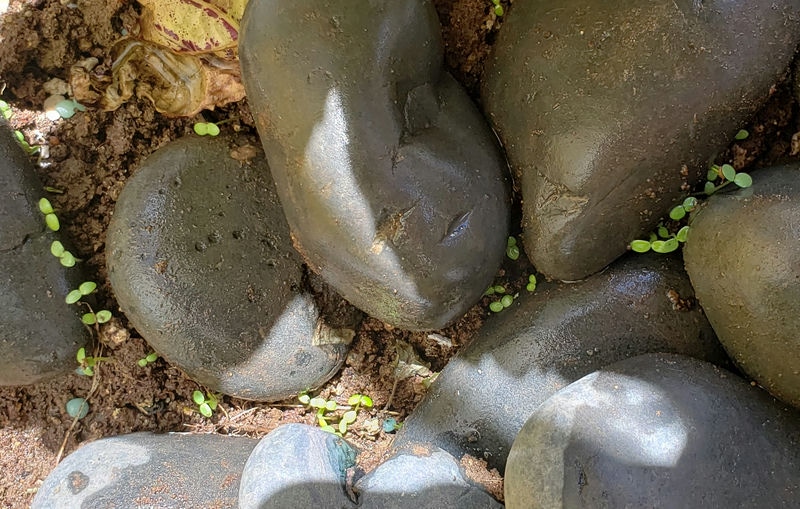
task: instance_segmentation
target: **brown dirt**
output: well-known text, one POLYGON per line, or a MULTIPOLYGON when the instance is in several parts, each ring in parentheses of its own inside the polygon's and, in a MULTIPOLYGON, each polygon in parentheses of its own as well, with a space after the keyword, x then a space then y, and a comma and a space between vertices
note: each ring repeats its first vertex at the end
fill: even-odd
MULTIPOLYGON (((151 350, 119 310, 107 280, 104 252, 105 231, 122 187, 142 159, 168 141, 189 134, 194 122, 236 119, 224 128, 254 133, 254 127, 245 101, 188 119, 170 119, 158 114, 146 100, 132 101, 114 112, 86 111, 68 120, 48 121, 42 113, 42 104, 49 94, 44 84, 55 77, 67 82, 70 65, 90 56, 107 61, 109 48, 124 30, 134 29, 139 10, 136 2, 125 0, 81 0, 79 8, 64 0, 12 0, 0 23, 0 97, 13 107, 12 128, 21 130, 30 144, 42 146, 48 157, 39 159, 38 171, 43 184, 62 191, 48 196, 60 213, 63 232, 84 264, 88 277, 99 284, 98 304, 113 311, 116 318, 99 328, 96 355, 110 358, 99 365, 94 378, 71 375, 33 386, 0 388, 0 437, 7 450, 0 458, 0 507, 27 507, 42 481, 56 465, 59 452, 67 455, 85 442, 136 431, 200 431, 261 437, 285 422, 314 423, 314 416, 295 400, 269 406, 224 396, 220 408, 211 419, 202 418, 190 396, 200 386, 161 359, 143 368, 136 363, 151 350), (76 423, 66 414, 65 404, 70 398, 90 395, 91 413, 76 423)), ((365 472, 377 466, 387 456, 393 435, 384 433, 379 424, 390 415, 401 423, 425 393, 425 380, 420 375, 394 383, 395 341, 406 341, 435 372, 478 330, 488 312, 484 301, 451 328, 436 333, 453 341, 450 348, 427 334, 397 330, 372 319, 365 319, 342 371, 318 393, 343 403, 353 393, 369 394, 376 405, 369 411, 362 411, 346 437, 362 451, 358 463, 365 472)), ((489 43, 499 27, 486 0, 434 0, 443 24, 447 62, 456 76, 474 93, 489 43)), ((502 478, 474 462, 469 464, 470 475, 502 496, 502 478)))

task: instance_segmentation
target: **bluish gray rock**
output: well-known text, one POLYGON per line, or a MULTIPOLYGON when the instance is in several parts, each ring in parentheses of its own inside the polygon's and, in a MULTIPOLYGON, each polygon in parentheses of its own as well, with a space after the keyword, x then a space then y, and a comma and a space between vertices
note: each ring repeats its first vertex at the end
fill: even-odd
POLYGON ((711 196, 705 205, 693 215, 685 250, 685 264, 698 298, 721 342, 738 366, 775 396, 800 408, 800 165, 755 171, 753 187, 731 193, 721 192, 711 196))
POLYGON ((248 139, 192 137, 174 141, 150 155, 127 183, 120 196, 107 235, 107 259, 110 281, 120 306, 140 334, 160 355, 212 390, 247 399, 269 401, 283 399, 323 384, 338 370, 346 354, 355 324, 351 314, 331 315, 342 299, 323 291, 317 299, 305 288, 303 266, 293 253, 289 232, 262 152, 248 139), (257 153, 251 161, 241 162, 230 154, 257 153))
POLYGON ((740 508, 763 507, 800 507, 800 416, 731 373, 704 362, 676 355, 652 354, 625 360, 581 378, 545 401, 520 431, 508 459, 505 481, 506 506, 510 509, 535 507, 550 508, 572 507, 601 508, 641 507, 685 508, 690 507, 740 508))
POLYGON ((649 232, 682 194, 684 184, 692 185, 706 173, 706 160, 725 147, 763 102, 788 67, 800 39, 800 1, 755 2, 747 0, 620 0, 588 2, 584 0, 520 1, 509 13, 486 66, 481 89, 486 111, 503 142, 523 195, 523 240, 528 257, 540 272, 560 280, 578 280, 598 271, 625 252, 628 242, 649 232))
POLYGON ((50 474, 39 489, 32 504, 32 509, 154 507, 163 509, 196 507, 235 508, 242 468, 258 441, 250 438, 209 434, 197 435, 174 433, 159 435, 148 433, 135 433, 95 441, 85 445, 64 459, 50 474))
POLYGON ((354 489, 359 496, 359 509, 434 509, 447 508, 470 509, 494 509, 504 507, 484 490, 469 479, 456 459, 448 453, 438 448, 427 450, 413 451, 405 451, 393 456, 357 482, 354 489))
POLYGON ((692 302, 693 290, 678 258, 661 255, 633 255, 617 262, 604 272, 579 283, 571 284, 540 283, 534 294, 522 293, 511 307, 487 320, 477 337, 454 357, 441 372, 422 402, 407 419, 396 440, 400 446, 416 443, 436 445, 459 457, 466 452, 487 462, 502 472, 512 443, 528 417, 550 396, 573 381, 612 362, 649 352, 665 351, 681 353, 716 362, 725 362, 725 355, 703 313, 692 302))
POLYGON ((70 371, 77 367, 75 356, 79 348, 86 346, 90 335, 79 319, 82 313, 80 307, 67 305, 64 299, 68 293, 82 283, 82 271, 79 267, 65 268, 50 251, 50 245, 59 236, 46 229, 43 216, 38 209, 38 202, 45 194, 31 164, 3 122, 0 126, 0 385, 22 385, 35 383, 70 371))
POLYGON ((252 452, 244 467, 239 492, 239 509, 328 508, 355 508, 355 504, 351 501, 346 492, 346 470, 355 465, 356 451, 340 437, 317 428, 301 424, 289 424, 278 427, 263 438, 252 452))
POLYGON ((387 0, 372 2, 352 0, 250 0, 241 25, 240 54, 244 86, 298 251, 312 268, 354 305, 386 323, 412 330, 438 329, 466 313, 491 282, 502 259, 508 228, 509 200, 505 178, 505 164, 491 130, 459 85, 443 70, 439 23, 430 0, 387 0))

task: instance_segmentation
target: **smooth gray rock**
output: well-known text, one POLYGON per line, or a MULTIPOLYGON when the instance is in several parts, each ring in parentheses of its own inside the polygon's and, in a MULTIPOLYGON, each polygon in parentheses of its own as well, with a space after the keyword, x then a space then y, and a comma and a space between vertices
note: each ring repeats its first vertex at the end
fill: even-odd
POLYGON ((31 164, 5 124, 0 122, 0 385, 22 385, 35 383, 68 372, 77 367, 75 356, 79 348, 88 345, 89 333, 80 321, 81 308, 66 304, 64 297, 82 282, 82 270, 78 267, 67 269, 50 252, 50 244, 60 236, 46 229, 43 216, 38 209, 38 202, 45 194, 31 164))
POLYGON ((374 2, 350 0, 249 1, 241 26, 240 55, 244 85, 297 248, 311 267, 358 308, 385 322, 409 330, 439 329, 464 314, 491 282, 501 262, 507 236, 509 205, 504 163, 492 131, 458 84, 443 70, 439 23, 430 0, 385 0, 374 2))
POLYGON ((712 196, 702 208, 692 215, 689 237, 685 246, 685 264, 698 298, 721 342, 738 366, 775 396, 800 408, 800 164, 757 171, 753 175, 753 187, 730 193, 721 192, 712 196))
POLYGON ((503 470, 508 453, 516 435, 527 419, 548 397, 575 380, 612 362, 649 352, 664 351, 681 353, 723 363, 726 357, 703 313, 695 306, 688 310, 677 309, 669 295, 690 304, 693 290, 678 258, 661 255, 632 255, 617 262, 604 272, 579 283, 571 284, 540 283, 533 295, 523 291, 511 307, 487 320, 477 337, 454 357, 441 372, 422 402, 407 419, 396 440, 400 446, 413 443, 434 444, 459 457, 465 453, 487 460, 489 466, 503 470))
POLYGON ((526 253, 540 272, 560 280, 578 280, 598 271, 625 252, 628 242, 649 232, 683 193, 682 184, 692 185, 706 173, 706 161, 725 147, 761 104, 788 67, 800 39, 800 1, 755 2, 748 0, 634 0, 593 1, 577 0, 522 1, 509 11, 483 75, 482 92, 486 112, 504 143, 513 170, 519 179, 523 200, 523 237, 526 253))
POLYGON ((735 508, 800 507, 800 416, 736 376, 708 363, 677 355, 651 354, 619 362, 580 379, 544 402, 519 433, 508 459, 505 481, 506 506, 510 509, 535 507, 550 508, 572 507, 601 508, 646 507, 680 508, 695 507, 735 508))
POLYGON ((502 508, 503 506, 483 489, 468 479, 464 470, 453 456, 437 447, 430 450, 406 451, 393 456, 357 482, 354 489, 359 496, 359 509, 437 509, 441 508, 482 509, 502 508))
POLYGON ((225 137, 211 139, 192 136, 169 143, 148 157, 122 190, 107 235, 107 258, 109 279, 122 309, 141 335, 159 354, 210 389, 241 398, 266 401, 279 400, 323 384, 340 368, 353 333, 349 315, 334 326, 328 326, 327 301, 335 307, 338 298, 328 295, 323 312, 304 285, 302 263, 293 255, 290 236, 263 154, 248 138, 237 141, 248 150, 237 149, 237 142, 225 137), (241 163, 231 157, 231 151, 259 153, 250 162, 241 163))
POLYGON ((33 500, 32 509, 80 508, 89 509, 148 507, 165 509, 200 508, 235 508, 242 468, 258 441, 250 438, 209 434, 197 435, 174 433, 159 435, 148 433, 136 433, 94 441, 85 445, 64 459, 47 477, 33 500))
POLYGON ((252 452, 245 465, 239 490, 239 509, 330 508, 355 508, 345 490, 346 470, 355 465, 356 451, 341 438, 318 428, 302 424, 287 424, 277 428, 264 437, 252 452))

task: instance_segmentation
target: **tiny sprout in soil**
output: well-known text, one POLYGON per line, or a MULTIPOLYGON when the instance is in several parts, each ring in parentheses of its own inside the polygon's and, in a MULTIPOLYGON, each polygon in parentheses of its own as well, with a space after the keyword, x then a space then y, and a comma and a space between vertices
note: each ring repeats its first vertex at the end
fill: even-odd
POLYGON ((76 369, 76 373, 88 376, 93 376, 94 372, 94 368, 99 362, 108 360, 108 358, 102 357, 95 357, 87 356, 86 353, 85 348, 81 347, 77 352, 76 359, 80 367, 76 369))
POLYGON ((0 100, 0 114, 7 120, 9 120, 13 115, 13 113, 10 106, 7 102, 0 100))
POLYGON ((536 276, 534 274, 530 274, 528 278, 528 282, 526 286, 526 291, 531 292, 535 291, 537 282, 536 276))
POLYGON ((506 254, 511 260, 516 261, 519 257, 520 253, 516 238, 513 236, 509 236, 507 240, 506 254))
POLYGON ((58 219, 54 212, 52 205, 47 198, 40 198, 38 205, 40 211, 44 216, 46 225, 50 230, 54 231, 58 231, 60 228, 60 224, 58 219))
POLYGON ((209 136, 214 137, 220 134, 220 130, 217 124, 212 122, 198 122, 194 124, 193 129, 195 133, 201 136, 209 136))
POLYGON ((208 418, 212 417, 213 413, 217 408, 218 404, 218 396, 208 391, 204 396, 203 391, 195 390, 192 395, 192 399, 198 407, 198 411, 205 417, 208 418))
POLYGON ((741 188, 747 188, 751 186, 753 182, 749 174, 742 172, 736 172, 732 165, 728 164, 720 165, 712 165, 707 174, 707 181, 704 187, 704 193, 709 196, 732 183, 741 188), (719 184, 714 183, 719 180, 719 184))
POLYGON ((353 394, 348 399, 348 406, 340 407, 335 400, 327 400, 321 397, 316 397, 312 398, 306 393, 301 393, 298 397, 300 403, 316 410, 316 419, 318 424, 322 430, 342 436, 347 433, 349 424, 350 425, 356 421, 358 412, 361 407, 372 408, 373 402, 369 396, 361 394, 353 394), (340 416, 327 414, 338 410, 347 410, 340 416), (336 427, 333 426, 331 422, 336 423, 336 427), (335 422, 338 417, 338 423, 335 422))
POLYGON ((494 5, 493 10, 496 16, 501 17, 504 15, 504 11, 502 5, 500 4, 500 0, 491 0, 494 5))
POLYGON ((142 358, 137 361, 138 366, 142 367, 146 367, 149 364, 155 362, 158 358, 158 354, 155 352, 150 352, 146 357, 142 358))

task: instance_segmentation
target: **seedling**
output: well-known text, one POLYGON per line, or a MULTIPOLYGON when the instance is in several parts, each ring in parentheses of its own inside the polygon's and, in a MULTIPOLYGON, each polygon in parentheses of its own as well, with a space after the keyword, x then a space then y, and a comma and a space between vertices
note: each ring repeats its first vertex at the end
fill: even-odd
POLYGON ((158 358, 158 354, 155 352, 151 352, 145 357, 138 360, 137 363, 140 367, 144 368, 145 367, 149 364, 155 362, 158 358))
POLYGON ((630 249, 635 252, 642 253, 648 252, 652 249, 655 252, 663 254, 669 253, 677 250, 681 243, 685 243, 688 237, 689 226, 684 226, 674 234, 670 232, 664 225, 660 225, 657 230, 657 233, 651 233, 649 240, 635 240, 630 243, 630 249))
POLYGON ((9 120, 13 115, 13 111, 12 111, 10 106, 7 102, 0 100, 0 114, 7 120, 9 120))
POLYGON ((401 428, 403 424, 396 422, 398 421, 394 418, 391 417, 384 420, 382 424, 382 428, 384 432, 388 434, 393 433, 401 428))
MULTIPOLYGON (((94 292, 97 286, 96 283, 90 281, 86 281, 77 288, 69 292, 65 298, 65 302, 68 304, 75 304, 81 301, 82 297, 86 296, 94 292)), ((81 319, 84 324, 89 325, 102 324, 108 322, 112 317, 112 313, 108 310, 102 310, 95 313, 90 308, 90 312, 83 314, 81 319)))
POLYGON ((502 5, 500 4, 500 0, 491 0, 494 5, 493 10, 496 16, 501 17, 503 16, 504 12, 502 5))
POLYGON ((506 254, 511 260, 515 261, 519 258, 520 252, 517 242, 516 238, 513 236, 509 236, 507 240, 506 254))
POLYGON ((339 406, 335 400, 327 400, 321 397, 316 397, 312 398, 306 393, 302 393, 297 397, 301 403, 312 408, 316 409, 316 419, 318 424, 322 430, 341 436, 347 433, 348 426, 356 420, 358 411, 362 407, 372 408, 373 404, 372 399, 368 396, 361 394, 354 394, 349 397, 348 402, 348 406, 339 406), (338 410, 347 410, 340 416, 327 414, 338 410), (333 424, 337 424, 335 428, 333 424))
POLYGON ((213 413, 217 408, 219 399, 218 400, 218 395, 206 391, 205 396, 201 390, 195 390, 192 395, 192 399, 197 406, 200 414, 207 418, 212 417, 213 413))
POLYGON ((38 153, 41 147, 35 146, 31 146, 25 139, 24 135, 21 131, 17 130, 14 133, 17 140, 19 144, 28 155, 34 155, 38 153))
POLYGON ((56 257, 59 258, 59 262, 64 266, 69 268, 74 266, 79 260, 70 252, 66 250, 61 242, 56 240, 52 242, 50 248, 51 254, 56 257))
POLYGON ((720 165, 712 165, 707 174, 707 181, 704 187, 704 194, 710 195, 727 186, 732 183, 736 184, 739 188, 749 188, 753 183, 752 178, 749 174, 742 172, 736 172, 734 168, 729 164, 720 165), (714 184, 718 179, 720 184, 714 184))
POLYGON ((209 136, 214 137, 220 134, 220 130, 218 124, 211 122, 198 122, 194 124, 193 129, 195 133, 201 136, 209 136))
POLYGON ((99 362, 109 360, 105 357, 97 357, 87 356, 86 353, 85 348, 81 347, 77 352, 76 359, 80 367, 76 369, 76 373, 88 376, 93 376, 95 367, 99 362))
POLYGON ((55 215, 54 210, 50 201, 46 198, 40 198, 38 205, 40 211, 44 216, 46 225, 50 230, 54 231, 58 231, 60 228, 60 223, 57 216, 55 215))
POLYGON ((735 136, 735 140, 740 141, 747 139, 749 137, 749 133, 748 131, 744 129, 740 129, 735 136))
POLYGON ((530 274, 528 278, 528 282, 526 286, 526 291, 531 292, 535 291, 537 283, 537 280, 535 274, 530 274))

